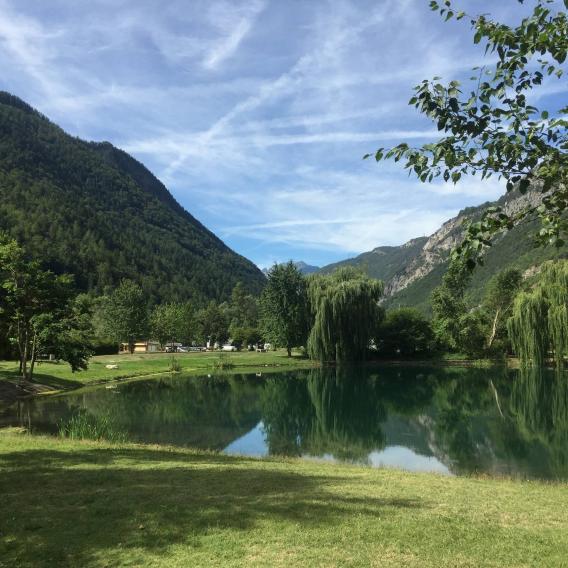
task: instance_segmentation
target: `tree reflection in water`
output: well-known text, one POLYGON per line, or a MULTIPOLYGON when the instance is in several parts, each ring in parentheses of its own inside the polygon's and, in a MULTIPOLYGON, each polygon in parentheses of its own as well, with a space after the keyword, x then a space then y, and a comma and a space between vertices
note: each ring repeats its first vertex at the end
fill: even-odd
POLYGON ((335 369, 313 369, 305 379, 293 374, 268 380, 262 395, 262 412, 267 442, 271 454, 296 455, 307 454, 317 456, 330 454, 339 459, 351 461, 366 461, 370 452, 384 448, 387 442, 382 427, 388 416, 389 407, 403 414, 414 414, 431 399, 432 391, 429 381, 421 374, 387 370, 379 374, 364 368, 343 367, 335 369))
POLYGON ((331 455, 340 460, 365 462, 371 452, 383 449, 390 442, 384 433, 391 419, 403 424, 423 440, 417 451, 435 457, 457 474, 482 473, 568 479, 568 375, 545 371, 518 371, 454 368, 425 370, 417 368, 341 368, 312 370, 306 378, 293 373, 268 379, 261 396, 261 406, 267 445, 271 454, 324 456, 331 455))
POLYGON ((542 447, 542 453, 548 462, 550 477, 564 479, 568 478, 568 378, 567 373, 547 371, 536 368, 524 368, 517 372, 512 386, 508 409, 517 431, 527 446, 537 445, 542 447))
POLYGON ((332 368, 280 373, 257 378, 254 374, 211 377, 175 377, 121 384, 115 389, 90 389, 65 396, 24 401, 0 415, 1 423, 30 426, 37 431, 56 432, 58 423, 80 412, 88 414, 90 420, 105 416, 132 440, 175 444, 222 450, 241 437, 255 431, 255 454, 332 456, 337 459, 366 463, 370 454, 391 446, 405 447, 411 454, 435 458, 456 474, 483 473, 559 479, 568 479, 568 373, 534 370, 398 367, 369 367, 332 368))

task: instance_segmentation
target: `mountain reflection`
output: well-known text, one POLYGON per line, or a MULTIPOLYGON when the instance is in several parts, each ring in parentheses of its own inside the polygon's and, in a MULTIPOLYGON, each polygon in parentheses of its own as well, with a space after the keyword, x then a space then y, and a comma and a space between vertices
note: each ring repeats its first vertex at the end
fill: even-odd
POLYGON ((387 463, 411 469, 425 469, 448 470, 456 474, 480 473, 568 480, 568 374, 533 370, 514 371, 458 368, 360 367, 276 373, 261 377, 253 375, 231 375, 216 377, 177 377, 121 384, 115 389, 98 388, 49 399, 39 399, 23 402, 0 414, 0 422, 8 424, 24 423, 39 431, 56 432, 58 423, 81 411, 94 419, 107 417, 133 441, 166 443, 220 450, 245 437, 248 443, 236 445, 245 453, 296 456, 331 456, 339 460, 361 463, 387 463))

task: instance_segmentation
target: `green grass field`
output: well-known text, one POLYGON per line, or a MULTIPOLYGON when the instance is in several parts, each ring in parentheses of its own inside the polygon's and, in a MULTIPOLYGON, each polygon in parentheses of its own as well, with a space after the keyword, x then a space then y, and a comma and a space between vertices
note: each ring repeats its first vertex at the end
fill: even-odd
POLYGON ((443 567, 468 566, 565 566, 568 558, 568 485, 469 478, 455 478, 296 460, 260 460, 201 453, 177 448, 70 441, 56 438, 30 436, 11 430, 0 430, 0 493, 3 499, 0 520, 0 567, 51 566, 419 566, 443 567))
MULTIPOLYGON (((69 365, 63 362, 58 363, 44 362, 38 365, 34 374, 34 381, 56 389, 66 389, 125 378, 169 372, 173 356, 184 373, 201 373, 211 371, 220 360, 230 363, 238 370, 249 370, 262 369, 266 366, 273 367, 308 367, 313 366, 312 362, 296 354, 288 358, 284 349, 271 352, 264 353, 248 352, 229 352, 225 353, 213 352, 178 354, 128 354, 101 356, 95 356, 90 360, 88 370, 72 373, 69 365), (106 364, 117 364, 119 369, 107 369, 106 364)), ((18 363, 14 361, 0 361, 0 380, 18 380, 18 363)))

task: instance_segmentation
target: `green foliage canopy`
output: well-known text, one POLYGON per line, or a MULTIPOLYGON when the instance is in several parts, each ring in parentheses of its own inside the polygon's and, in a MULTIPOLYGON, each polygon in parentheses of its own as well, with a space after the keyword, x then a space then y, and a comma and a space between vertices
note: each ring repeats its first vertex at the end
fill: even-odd
POLYGON ((466 314, 467 309, 464 298, 464 293, 470 276, 463 262, 454 261, 449 266, 443 277, 441 285, 434 289, 432 293, 432 304, 433 316, 432 325, 436 338, 441 345, 453 350, 458 349, 460 344, 460 318, 466 314))
POLYGON ((270 343, 286 347, 289 356, 291 356, 291 348, 305 345, 309 328, 309 312, 306 280, 292 261, 285 264, 275 264, 268 273, 267 277, 268 281, 260 300, 262 334, 270 343))
POLYGON ((429 321, 415 308, 403 308, 388 310, 385 318, 379 326, 375 341, 378 352, 388 356, 411 356, 428 354, 434 348, 434 335, 429 321))
POLYGON ((117 342, 128 342, 130 353, 133 353, 135 340, 146 337, 148 330, 148 300, 141 287, 133 281, 124 279, 106 300, 105 311, 105 325, 108 336, 117 342))
POLYGON ((86 368, 91 352, 90 342, 92 331, 87 303, 80 298, 75 298, 72 276, 66 275, 56 275, 49 271, 43 270, 38 262, 27 258, 25 251, 16 241, 7 237, 0 237, 0 315, 5 333, 16 346, 19 356, 21 377, 25 380, 32 380, 36 361, 42 356, 49 354, 68 362, 74 371, 86 368))
POLYGON ((383 310, 378 304, 383 292, 383 285, 381 281, 372 279, 352 268, 342 268, 329 275, 315 275, 309 280, 308 294, 314 316, 314 323, 309 336, 307 346, 310 357, 322 361, 334 361, 338 362, 359 361, 365 358, 371 340, 383 316, 383 310))
POLYGON ((155 306, 150 315, 150 324, 151 336, 159 342, 162 348, 168 343, 173 343, 177 342, 188 343, 193 339, 193 317, 191 304, 185 303, 172 302, 155 306))
POLYGON ((568 261, 558 261, 544 264, 533 287, 529 290, 522 292, 516 297, 508 324, 508 330, 513 346, 523 365, 542 366, 551 349, 556 362, 560 366, 568 352, 568 261))
POLYGON ((229 337, 227 317, 223 310, 212 300, 206 307, 198 311, 196 315, 196 328, 199 339, 204 343, 210 341, 212 345, 217 342, 224 343, 229 337))

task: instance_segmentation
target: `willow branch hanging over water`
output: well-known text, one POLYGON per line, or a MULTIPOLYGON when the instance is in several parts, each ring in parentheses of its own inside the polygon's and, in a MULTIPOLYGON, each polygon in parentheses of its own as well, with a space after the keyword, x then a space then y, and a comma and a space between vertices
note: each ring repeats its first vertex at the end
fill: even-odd
POLYGON ((383 292, 383 282, 368 277, 364 274, 351 268, 343 268, 328 276, 316 276, 310 280, 308 292, 315 319, 307 344, 310 357, 323 361, 335 361, 340 362, 364 360, 372 335, 383 317, 383 309, 377 304, 383 292))
POLYGON ((508 323, 508 330, 514 350, 519 357, 523 365, 542 365, 552 349, 555 362, 560 366, 568 352, 568 261, 545 263, 536 283, 531 290, 519 294, 515 300, 512 315, 508 323))

